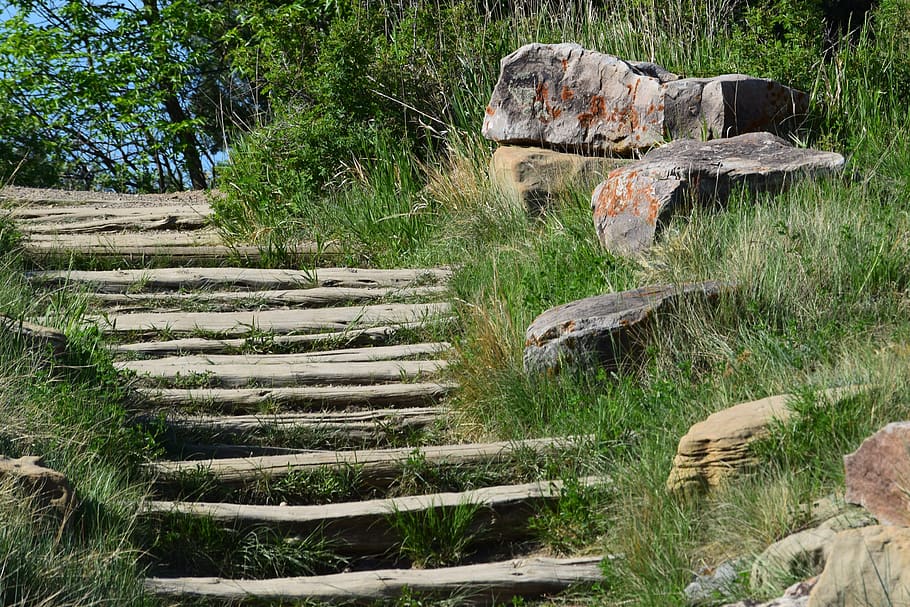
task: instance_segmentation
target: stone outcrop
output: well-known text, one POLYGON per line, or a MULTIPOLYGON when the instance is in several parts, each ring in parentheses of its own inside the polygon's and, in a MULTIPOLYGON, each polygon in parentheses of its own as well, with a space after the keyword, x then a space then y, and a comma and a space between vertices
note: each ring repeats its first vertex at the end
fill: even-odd
POLYGON ((832 544, 838 532, 849 529, 873 525, 877 521, 864 510, 855 506, 843 505, 839 513, 825 520, 815 527, 788 536, 771 545, 754 561, 751 569, 750 584, 753 591, 762 593, 778 591, 784 587, 788 581, 799 576, 814 576, 821 573, 830 555, 832 544))
POLYGON ((680 441, 667 484, 669 490, 677 492, 695 492, 720 485, 724 480, 757 463, 749 448, 752 443, 768 435, 770 425, 774 419, 786 420, 791 413, 786 404, 791 395, 777 395, 757 400, 741 403, 713 414, 703 421, 693 425, 680 441))
POLYGON ((504 191, 515 198, 531 212, 535 213, 546 207, 551 200, 574 187, 589 192, 613 170, 629 162, 623 159, 586 156, 533 147, 501 146, 494 152, 490 167, 491 178, 504 191))
POLYGON ((806 94, 773 81, 736 74, 707 79, 697 78, 681 79, 655 64, 630 62, 568 43, 551 45, 529 44, 502 59, 500 76, 486 111, 482 132, 488 138, 501 143, 539 146, 596 155, 622 155, 656 146, 671 138, 696 137, 718 138, 756 131, 786 132, 807 113, 808 98, 806 94))
POLYGON ((74 494, 65 475, 44 466, 42 458, 38 456, 27 456, 15 459, 0 455, 0 479, 11 478, 21 487, 26 494, 34 498, 39 508, 44 509, 53 509, 63 514, 68 514, 74 505, 74 494))
POLYGON ((910 432, 910 422, 899 422, 889 424, 872 436, 866 439, 858 449, 844 458, 846 477, 846 501, 866 507, 882 524, 910 526, 910 432))
POLYGON ((596 231, 603 246, 612 253, 625 255, 640 253, 650 247, 660 226, 678 209, 692 204, 715 205, 726 201, 732 191, 743 189, 753 192, 780 192, 799 179, 834 173, 844 168, 844 158, 836 153, 796 148, 770 133, 751 133, 731 138, 705 142, 690 140, 675 141, 648 153, 640 160, 613 171, 592 193, 592 209, 596 231))
POLYGON ((805 607, 808 601, 809 595, 817 582, 817 577, 801 581, 796 583, 787 588, 782 596, 763 603, 749 599, 726 605, 722 607, 805 607))
POLYGON ((635 359, 642 351, 642 334, 653 317, 669 306, 677 304, 682 300, 707 301, 716 299, 719 294, 731 288, 727 283, 711 282, 652 286, 627 291, 596 296, 568 303, 548 310, 536 318, 527 330, 524 354, 524 368, 527 373, 554 372, 563 367, 580 368, 594 366, 615 369, 623 362, 635 359))
MULTIPOLYGON (((742 403, 715 413, 704 420, 693 425, 680 441, 667 483, 668 491, 685 493, 695 493, 718 486, 730 478, 747 470, 758 463, 750 447, 755 441, 769 436, 771 424, 776 420, 786 421, 792 413, 787 404, 792 395, 784 394, 742 403)), ((860 386, 827 390, 822 393, 826 399, 835 400, 857 392, 860 386)))
POLYGON ((809 597, 808 607, 845 607, 894 606, 910 604, 910 528, 893 526, 870 526, 859 529, 848 530, 837 534, 830 547, 829 556, 823 572, 809 597))

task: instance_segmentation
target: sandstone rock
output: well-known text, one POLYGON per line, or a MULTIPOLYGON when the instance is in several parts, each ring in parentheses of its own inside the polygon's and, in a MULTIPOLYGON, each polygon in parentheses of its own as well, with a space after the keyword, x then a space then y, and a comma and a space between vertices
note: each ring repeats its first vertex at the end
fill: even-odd
POLYGON ((29 495, 35 498, 40 508, 52 508, 63 514, 68 514, 74 505, 74 494, 66 477, 61 473, 44 466, 41 458, 37 456, 27 456, 15 459, 0 455, 0 478, 12 478, 29 495))
POLYGON ((628 162, 622 159, 584 156, 539 148, 529 148, 513 146, 501 146, 494 153, 490 168, 491 178, 505 191, 513 196, 531 212, 535 213, 546 207, 553 198, 573 187, 589 191, 611 171, 628 162))
POLYGON ((563 366, 579 368, 596 365, 615 370, 622 361, 630 360, 642 352, 641 334, 655 314, 683 299, 698 300, 714 300, 721 292, 731 288, 726 283, 712 282, 651 286, 623 292, 596 296, 568 303, 548 310, 536 318, 527 330, 523 362, 526 373, 555 372, 563 366))
POLYGON ((670 491, 696 491, 717 486, 734 474, 757 463, 749 448, 753 442, 768 435, 769 427, 774 419, 786 420, 791 413, 787 406, 790 395, 777 395, 757 400, 741 403, 713 414, 703 421, 693 425, 680 441, 667 485, 670 491))
POLYGON ((779 590, 795 577, 803 577, 820 574, 830 554, 831 545, 838 532, 848 529, 866 526, 875 524, 875 520, 863 509, 845 505, 841 511, 822 522, 816 527, 804 530, 786 537, 768 547, 753 563, 750 578, 751 589, 756 592, 773 592, 779 590))
POLYGON ((678 208, 690 204, 716 205, 725 202, 732 191, 744 188, 752 192, 780 192, 798 179, 832 173, 842 169, 845 159, 836 153, 796 148, 770 133, 751 133, 731 138, 707 142, 688 140, 675 141, 648 153, 640 160, 613 171, 592 193, 592 208, 597 234, 604 247, 617 254, 634 254, 642 252, 652 244, 657 230, 678 208))
POLYGON ((808 95, 772 81, 735 74, 708 79, 680 79, 656 64, 630 62, 571 44, 528 44, 501 60, 501 72, 484 120, 483 133, 487 138, 503 143, 540 146, 591 154, 627 154, 663 143, 668 137, 726 137, 759 130, 786 132, 807 112, 808 95))
MULTIPOLYGON (((786 403, 793 396, 785 394, 742 403, 714 413, 703 421, 693 425, 679 443, 673 466, 667 482, 668 490, 675 492, 697 492, 715 487, 731 477, 755 465, 757 461, 751 451, 752 443, 769 435, 769 429, 774 420, 786 421, 792 414, 786 403)), ((861 391, 862 385, 827 390, 821 393, 825 399, 836 400, 861 391)))
POLYGON ((846 501, 864 506, 883 524, 910 526, 910 457, 910 422, 899 422, 889 424, 872 436, 866 439, 856 451, 844 458, 846 474, 846 501))
POLYGON ((823 572, 809 597, 808 607, 844 607, 897 606, 910 604, 910 528, 891 526, 872 526, 840 532, 830 546, 830 554, 823 572))
POLYGON ((65 352, 67 347, 67 338, 63 333, 55 329, 19 320, 0 314, 0 331, 13 336, 30 348, 48 350, 56 357, 62 356, 65 352))

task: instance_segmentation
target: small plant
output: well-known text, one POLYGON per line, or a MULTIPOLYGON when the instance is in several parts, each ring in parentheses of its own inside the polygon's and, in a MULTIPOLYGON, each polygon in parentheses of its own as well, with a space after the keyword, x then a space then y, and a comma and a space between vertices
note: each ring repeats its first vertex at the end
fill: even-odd
POLYGON ((470 546, 482 537, 481 532, 475 528, 475 520, 483 505, 470 503, 462 503, 450 508, 435 506, 431 503, 424 509, 412 511, 394 510, 389 517, 390 523, 401 539, 400 552, 418 567, 439 567, 457 565, 470 555, 470 546))

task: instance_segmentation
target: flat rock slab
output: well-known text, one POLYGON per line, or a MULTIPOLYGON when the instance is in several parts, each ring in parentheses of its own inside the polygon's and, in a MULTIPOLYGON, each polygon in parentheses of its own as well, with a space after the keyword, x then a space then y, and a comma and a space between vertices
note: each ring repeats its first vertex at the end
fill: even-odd
POLYGON ((548 310, 536 318, 527 330, 523 362, 526 373, 555 373, 562 367, 580 368, 598 365, 612 370, 642 353, 642 333, 654 315, 662 310, 683 300, 696 301, 712 301, 731 286, 725 283, 710 281, 699 283, 649 286, 627 291, 596 296, 568 303, 548 310))
POLYGON ((622 159, 586 156, 535 147, 501 146, 494 151, 490 167, 490 177, 502 190, 515 199, 531 213, 537 213, 543 210, 557 197, 575 188, 581 191, 589 191, 606 177, 609 172, 631 161, 622 159))
POLYGON ((406 589, 417 596, 457 597, 459 605, 488 605, 508 603, 513 596, 537 596, 556 593, 576 585, 590 585, 602 581, 601 556, 569 559, 532 558, 437 569, 379 570, 328 575, 264 580, 236 580, 216 578, 152 578, 146 580, 145 587, 150 593, 177 598, 205 597, 235 604, 255 604, 305 600, 347 604, 370 604, 399 597, 406 589))
POLYGON ((855 452, 844 457, 846 477, 846 501, 863 506, 883 524, 910 526, 910 497, 907 492, 910 487, 910 422, 899 422, 889 424, 872 436, 866 439, 855 452))
POLYGON ((843 531, 837 535, 831 545, 828 559, 824 569, 809 597, 808 607, 841 607, 902 606, 910 604, 910 528, 891 526, 870 526, 865 528, 843 531))
POLYGON ((568 43, 548 45, 534 43, 524 46, 502 59, 500 76, 487 109, 482 131, 485 137, 501 143, 539 146, 594 155, 625 154, 659 145, 669 138, 698 137, 718 138, 765 130, 783 133, 796 125, 808 110, 808 95, 773 81, 736 74, 707 79, 696 78, 682 79, 653 64, 630 62, 568 43))
POLYGON ((641 160, 615 170, 594 190, 591 203, 596 231, 603 246, 612 253, 624 255, 641 253, 652 245, 659 226, 680 208, 691 204, 712 205, 724 203, 733 191, 743 189, 753 192, 780 192, 801 179, 836 173, 844 168, 844 158, 838 153, 796 148, 770 133, 751 133, 731 138, 707 142, 683 140, 673 142, 647 153, 641 160))

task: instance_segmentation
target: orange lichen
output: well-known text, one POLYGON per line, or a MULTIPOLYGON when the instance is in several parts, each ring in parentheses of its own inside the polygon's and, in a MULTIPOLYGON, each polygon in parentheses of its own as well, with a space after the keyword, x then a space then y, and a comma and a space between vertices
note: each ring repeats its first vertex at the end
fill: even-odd
POLYGON ((616 217, 627 212, 640 217, 644 215, 650 224, 655 224, 661 207, 661 201, 654 192, 652 179, 647 175, 642 175, 636 170, 618 169, 610 173, 607 181, 601 189, 594 207, 594 214, 596 218, 616 217))
POLYGON ((495 111, 490 105, 486 106, 485 113, 489 116, 493 116, 495 113, 495 111))
POLYGON ((574 98, 575 94, 569 87, 563 86, 561 93, 561 97, 563 101, 568 101, 574 98))

